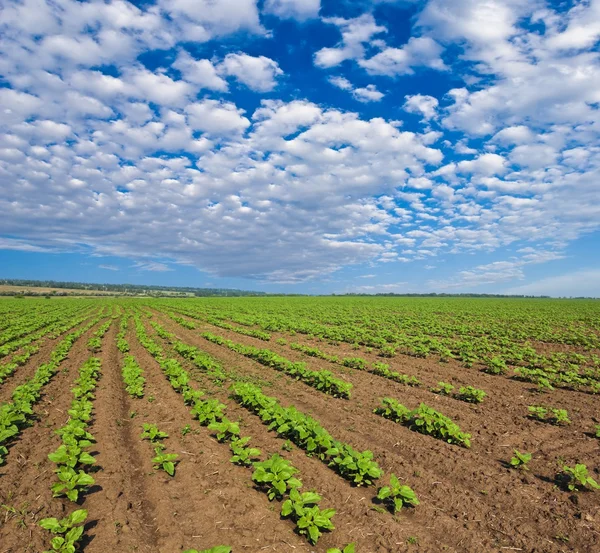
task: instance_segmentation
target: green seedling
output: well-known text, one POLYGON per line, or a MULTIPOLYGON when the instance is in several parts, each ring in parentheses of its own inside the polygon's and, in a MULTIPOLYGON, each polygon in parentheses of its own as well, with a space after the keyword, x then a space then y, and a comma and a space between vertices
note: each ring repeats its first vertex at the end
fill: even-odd
POLYGON ((482 390, 476 388, 472 386, 467 386, 460 388, 456 398, 463 401, 471 403, 482 403, 487 394, 482 390))
POLYGON ((39 523, 40 526, 56 535, 51 541, 51 550, 43 553, 73 553, 78 549, 77 545, 83 534, 84 529, 83 524, 87 518, 88 510, 81 509, 73 512, 67 517, 60 520, 53 518, 48 518, 42 519, 39 523))
POLYGON ((441 381, 437 383, 437 388, 431 388, 430 391, 436 394, 450 396, 455 387, 452 384, 441 381))
POLYGON ((260 486, 266 488, 266 493, 270 501, 276 498, 282 498, 288 490, 300 488, 302 484, 300 480, 293 476, 299 471, 287 461, 277 454, 273 454, 268 460, 261 462, 257 462, 253 464, 254 472, 251 479, 260 486))
POLYGON ((355 542, 348 544, 345 548, 341 549, 335 548, 331 548, 327 550, 327 553, 355 553, 355 542))
POLYGON ((567 480, 566 481, 567 486, 570 491, 578 491, 583 488, 586 489, 595 490, 600 489, 600 486, 595 479, 588 475, 588 470, 585 464, 576 464, 575 467, 563 466, 563 473, 559 475, 559 479, 567 480))
POLYGON ((239 424, 231 421, 225 418, 220 422, 216 422, 212 423, 207 427, 211 430, 215 430, 217 439, 220 442, 230 441, 236 438, 239 438, 240 433, 239 424))
POLYGON ((408 485, 402 485, 396 476, 392 473, 390 476, 390 485, 382 487, 378 490, 377 499, 382 500, 394 514, 401 510, 403 506, 408 505, 415 506, 419 504, 419 501, 414 491, 408 485))
POLYGON ((157 426, 153 424, 147 423, 143 423, 143 431, 141 435, 141 439, 146 439, 154 443, 159 441, 168 437, 168 433, 159 430, 157 426))
POLYGON ((162 453, 162 448, 165 446, 155 447, 155 452, 156 456, 152 460, 154 470, 155 469, 161 469, 166 472, 170 476, 174 476, 175 470, 175 466, 177 462, 178 455, 176 454, 162 453))
POLYGON ((182 437, 183 436, 185 436, 191 432, 192 432, 192 430, 191 425, 187 424, 181 430, 182 437))
POLYGON ((257 459, 260 455, 261 451, 257 448, 246 447, 246 444, 250 441, 250 436, 245 437, 232 440, 230 446, 233 455, 230 460, 234 464, 245 466, 250 466, 256 458, 257 459))
POLYGON ((532 454, 528 453, 522 453, 515 449, 514 452, 514 457, 512 457, 510 461, 510 465, 514 468, 525 470, 529 470, 528 464, 532 457, 532 454))
POLYGON ((84 491, 95 483, 94 478, 90 475, 81 470, 78 471, 70 467, 62 465, 56 472, 59 481, 52 485, 51 489, 54 497, 58 497, 64 494, 70 501, 77 502, 80 492, 84 491))
POLYGON ((335 528, 331 520, 336 511, 333 509, 326 509, 322 510, 316 505, 321 501, 321 496, 313 492, 306 492, 302 493, 295 489, 291 489, 290 494, 290 498, 282 504, 281 517, 289 517, 296 522, 298 531, 301 535, 305 535, 311 544, 316 544, 323 531, 329 531, 335 528))
POLYGON ((209 549, 203 549, 201 552, 197 549, 187 549, 182 553, 231 553, 231 548, 227 545, 217 545, 216 547, 212 547, 209 549))

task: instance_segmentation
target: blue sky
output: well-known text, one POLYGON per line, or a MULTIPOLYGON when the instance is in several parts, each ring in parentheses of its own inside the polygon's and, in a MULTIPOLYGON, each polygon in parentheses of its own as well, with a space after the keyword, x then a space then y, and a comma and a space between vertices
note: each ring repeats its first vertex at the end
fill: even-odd
POLYGON ((304 0, 163 0, 156 2, 30 0, 6 3, 0 8, 0 211, 0 277, 232 287, 283 292, 478 292, 600 296, 600 191, 598 146, 600 91, 600 2, 555 2, 511 0, 346 1, 304 0))

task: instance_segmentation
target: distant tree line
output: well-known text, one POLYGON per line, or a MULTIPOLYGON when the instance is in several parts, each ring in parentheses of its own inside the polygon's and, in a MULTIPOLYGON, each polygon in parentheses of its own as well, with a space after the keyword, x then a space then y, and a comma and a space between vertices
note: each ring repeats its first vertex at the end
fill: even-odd
MULTIPOLYGON (((201 297, 212 296, 232 297, 241 296, 265 296, 264 292, 247 291, 234 289, 220 288, 176 287, 152 285, 86 283, 65 281, 43 280, 5 279, 0 279, 0 285, 5 285, 28 288, 49 288, 94 291, 113 292, 122 295, 172 295, 187 296, 192 295, 201 297)), ((13 295, 22 293, 4 291, 1 295, 13 295)))

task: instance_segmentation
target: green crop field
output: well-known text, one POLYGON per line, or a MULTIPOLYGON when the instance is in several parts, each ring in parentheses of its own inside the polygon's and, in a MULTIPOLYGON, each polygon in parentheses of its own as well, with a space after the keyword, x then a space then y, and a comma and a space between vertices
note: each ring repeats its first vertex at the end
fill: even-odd
POLYGON ((378 553, 393 551, 600 551, 600 476, 600 301, 539 299, 308 297, 246 297, 242 298, 20 298, 0 300, 0 505, 0 550, 4 553, 52 551, 68 552, 295 551, 378 553))

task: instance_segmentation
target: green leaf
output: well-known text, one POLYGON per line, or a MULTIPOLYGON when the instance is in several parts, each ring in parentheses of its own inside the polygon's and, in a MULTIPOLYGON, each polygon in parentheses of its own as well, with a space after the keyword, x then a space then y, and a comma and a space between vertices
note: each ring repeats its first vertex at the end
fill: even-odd
POLYGON ((75 511, 69 516, 69 520, 72 525, 75 525, 83 523, 86 519, 88 515, 88 511, 84 509, 80 509, 75 511))
POLYGON ((314 544, 316 544, 321 533, 317 527, 315 526, 309 526, 308 531, 310 539, 309 541, 314 544))
POLYGON ((43 528, 52 532, 57 533, 61 528, 59 521, 55 518, 46 518, 39 521, 39 525, 43 528))
POLYGON ((68 531, 66 535, 65 536, 66 541, 71 543, 75 543, 76 542, 80 539, 83 534, 84 528, 83 526, 77 526, 68 531))
POLYGON ((63 545, 65 543, 65 539, 64 538, 60 536, 56 536, 51 540, 51 544, 54 550, 60 550, 60 549, 63 545))

